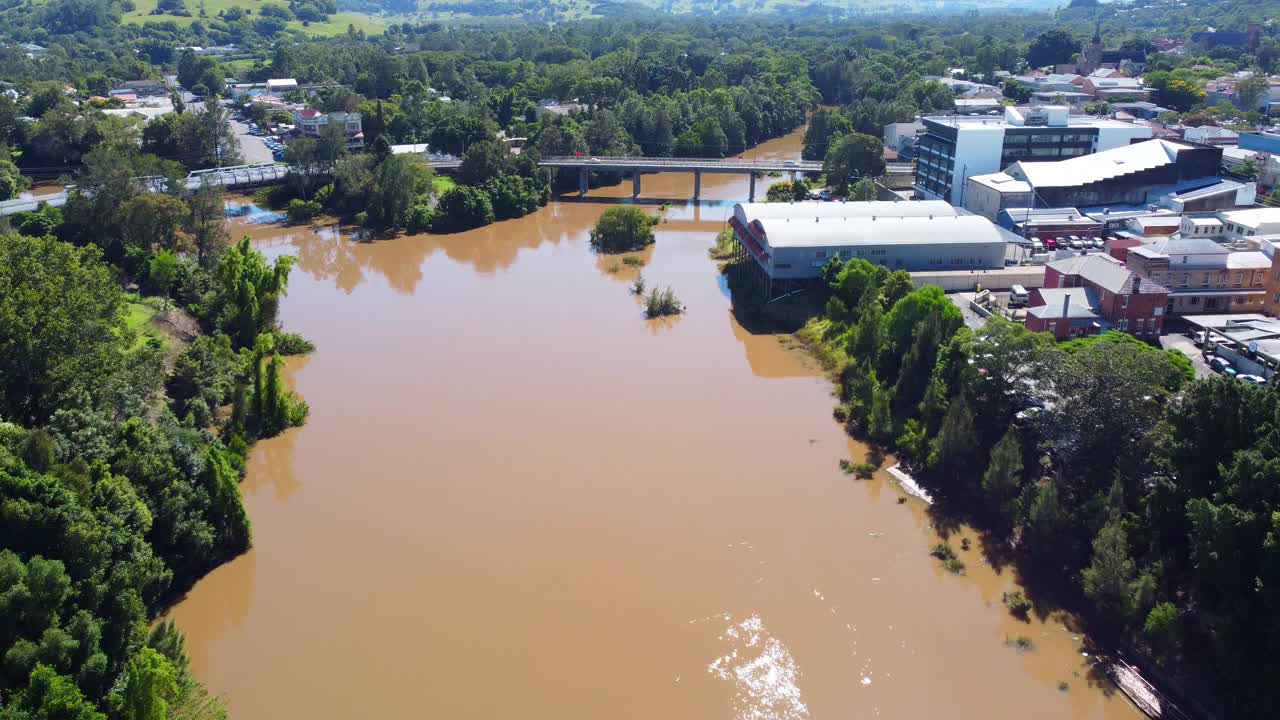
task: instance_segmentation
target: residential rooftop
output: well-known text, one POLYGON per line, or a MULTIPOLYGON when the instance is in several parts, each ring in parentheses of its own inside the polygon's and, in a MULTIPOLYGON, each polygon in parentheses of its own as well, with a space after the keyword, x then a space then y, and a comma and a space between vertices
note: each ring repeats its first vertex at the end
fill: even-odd
POLYGON ((985 218, 974 215, 947 215, 934 217, 882 217, 868 216, 813 218, 767 218, 754 220, 751 227, 759 232, 771 248, 855 246, 865 246, 915 242, 931 244, 970 244, 1008 241, 1003 231, 985 218))

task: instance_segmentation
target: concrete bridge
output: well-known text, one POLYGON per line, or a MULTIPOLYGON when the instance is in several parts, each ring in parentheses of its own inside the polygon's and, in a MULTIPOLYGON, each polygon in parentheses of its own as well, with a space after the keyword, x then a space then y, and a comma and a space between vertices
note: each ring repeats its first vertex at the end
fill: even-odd
POLYGON ((612 172, 631 172, 633 181, 633 198, 641 193, 641 176, 646 173, 671 172, 691 172, 694 176, 694 199, 699 199, 702 172, 744 174, 750 175, 749 199, 754 200, 756 173, 779 172, 790 172, 793 178, 798 172, 819 173, 822 169, 822 162, 797 160, 750 160, 738 158, 711 159, 697 158, 616 157, 548 157, 542 159, 539 164, 544 167, 568 169, 576 168, 579 172, 579 191, 584 196, 588 189, 588 175, 591 171, 612 172))

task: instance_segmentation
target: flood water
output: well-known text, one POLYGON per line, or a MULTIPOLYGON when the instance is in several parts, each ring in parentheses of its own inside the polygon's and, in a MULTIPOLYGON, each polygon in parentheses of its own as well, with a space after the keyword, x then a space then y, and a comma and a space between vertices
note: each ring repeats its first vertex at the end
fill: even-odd
MULTIPOLYGON (((255 548, 202 580, 172 614, 186 636, 194 670, 241 720, 388 718, 797 720, 801 718, 1136 718, 1123 697, 1094 685, 1078 638, 1056 618, 1024 624, 1010 617, 999 600, 1014 578, 984 566, 977 550, 962 553, 969 575, 949 575, 927 552, 936 540, 921 502, 903 496, 885 475, 863 482, 842 475, 837 461, 866 454, 831 418, 831 385, 806 358, 738 325, 708 249, 732 206, 706 201, 745 199, 746 177, 706 175, 701 207, 690 206, 691 175, 646 176, 644 197, 673 199, 642 271, 650 285, 672 286, 689 311, 671 322, 647 322, 628 287, 637 271, 591 254, 586 236, 607 202, 556 202, 532 216, 463 234, 359 243, 334 227, 286 228, 248 207, 232 219, 234 235, 251 234, 265 253, 298 256, 281 319, 316 342, 317 353, 289 362, 290 381, 312 407, 307 426, 256 446, 242 487, 254 525, 255 548), (1034 652, 1018 653, 1005 642, 1022 634, 1034 640, 1034 652)), ((799 158, 800 133, 762 145, 756 154, 799 158)), ((628 196, 630 181, 590 196, 628 196)))

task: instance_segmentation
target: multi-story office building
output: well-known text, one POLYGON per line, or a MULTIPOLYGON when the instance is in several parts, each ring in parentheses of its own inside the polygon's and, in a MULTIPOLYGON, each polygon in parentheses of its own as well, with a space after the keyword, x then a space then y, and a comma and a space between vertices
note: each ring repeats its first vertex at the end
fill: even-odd
POLYGON ((955 205, 963 205, 966 182, 969 177, 997 172, 1021 160, 1054 160, 1079 156, 1127 145, 1136 140, 1150 139, 1151 127, 1110 119, 1070 116, 1067 108, 1058 105, 1026 108, 1007 107, 1003 118, 935 116, 921 119, 926 129, 919 139, 916 188, 924 198, 945 200, 955 205))

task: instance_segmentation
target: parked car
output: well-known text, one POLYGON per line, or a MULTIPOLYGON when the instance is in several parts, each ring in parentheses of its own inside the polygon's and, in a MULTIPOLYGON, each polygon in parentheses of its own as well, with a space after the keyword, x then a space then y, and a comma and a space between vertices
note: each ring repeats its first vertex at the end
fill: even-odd
POLYGON ((1077 238, 1074 238, 1069 241, 1069 247, 1074 250, 1080 250, 1084 247, 1081 240, 1077 238))
POLYGON ((1236 376, 1236 379, 1249 384, 1262 386, 1267 384, 1267 380, 1260 376, 1249 374, 1241 374, 1236 376))
POLYGON ((1103 249, 1105 245, 1104 241, 1100 238, 1093 238, 1092 241, 1093 247, 1097 249, 1103 249))
POLYGON ((1238 373, 1229 360, 1218 356, 1214 356, 1208 360, 1208 365, 1217 372, 1234 378, 1238 373))
POLYGON ((1047 248, 1050 250, 1055 250, 1058 246, 1057 240, 1054 238, 1048 238, 1044 240, 1045 246, 1047 248))

